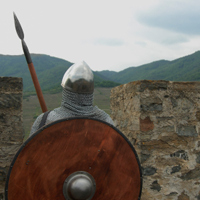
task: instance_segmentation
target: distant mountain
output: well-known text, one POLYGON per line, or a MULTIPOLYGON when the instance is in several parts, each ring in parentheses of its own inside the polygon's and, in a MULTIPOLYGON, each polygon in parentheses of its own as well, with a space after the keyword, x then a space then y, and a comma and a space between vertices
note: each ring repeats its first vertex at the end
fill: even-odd
POLYGON ((108 80, 110 80, 110 76, 111 77, 117 74, 118 73, 114 71, 104 70, 102 71, 95 71, 96 74, 103 79, 108 80))
MULTIPOLYGON (((137 67, 130 67, 126 69, 119 72, 111 71, 107 70, 101 71, 94 71, 95 86, 106 87, 112 87, 133 81, 140 80, 159 80, 182 81, 200 81, 200 51, 198 51, 193 54, 171 61, 161 60, 157 61, 137 67)), ((32 54, 31 56, 33 61, 38 78, 42 89, 45 90, 50 90, 54 92, 61 91, 60 83, 65 72, 73 63, 59 58, 48 56, 49 55, 32 54)), ((24 91, 33 91, 34 89, 30 74, 24 57, 23 55, 17 56, 4 55, 0 55, 0 76, 7 76, 22 77, 24 85, 24 91)))
MULTIPOLYGON (((48 90, 61 91, 62 89, 60 85, 63 76, 66 71, 73 63, 70 62, 62 59, 41 54, 31 54, 31 57, 33 61, 37 75, 39 81, 41 86, 42 90, 48 90)), ((24 55, 15 56, 7 55, 0 55, 0 76, 22 77, 23 79, 23 83, 24 91, 32 91, 35 89, 34 88, 30 74, 24 55)), ((94 72, 94 74, 95 86, 99 86, 106 87, 110 86, 111 87, 115 86, 120 84, 100 77, 94 72)))
MULTIPOLYGON (((32 54, 31 56, 33 61, 38 78, 42 89, 46 90, 52 87, 59 81, 61 82, 62 76, 64 73, 73 63, 71 63, 62 59, 57 58, 46 55, 32 54)), ((23 79, 23 86, 25 91, 30 90, 34 90, 33 84, 32 81, 28 67, 26 63, 25 57, 22 55, 18 56, 0 55, 0 76, 7 76, 22 77, 23 79)))
POLYGON ((198 51, 193 54, 177 59, 172 61, 168 61, 164 60, 157 61, 137 67, 130 67, 122 71, 116 73, 110 76, 107 76, 112 82, 113 80, 120 83, 127 83, 132 81, 141 80, 159 80, 180 81, 200 81, 200 51, 198 51))

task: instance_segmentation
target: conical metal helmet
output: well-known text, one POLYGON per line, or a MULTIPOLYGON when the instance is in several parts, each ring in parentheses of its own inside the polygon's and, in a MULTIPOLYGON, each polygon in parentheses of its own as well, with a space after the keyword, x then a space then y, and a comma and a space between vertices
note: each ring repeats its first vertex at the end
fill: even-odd
POLYGON ((63 77, 61 84, 62 87, 70 91, 77 93, 86 93, 90 94, 93 93, 94 89, 94 78, 93 73, 88 65, 83 61, 82 62, 74 64, 66 71, 63 77))

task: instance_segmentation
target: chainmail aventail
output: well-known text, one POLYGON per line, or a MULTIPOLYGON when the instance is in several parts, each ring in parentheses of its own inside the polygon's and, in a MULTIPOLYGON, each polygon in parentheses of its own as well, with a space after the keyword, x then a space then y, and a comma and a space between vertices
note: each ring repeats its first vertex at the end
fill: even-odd
MULTIPOLYGON (((113 125, 115 124, 113 122, 109 115, 102 110, 97 107, 98 106, 93 106, 93 93, 91 94, 80 94, 69 91, 68 90, 64 88, 63 90, 62 97, 61 107, 55 109, 50 112, 47 118, 46 123, 47 124, 57 120, 72 117, 82 116, 86 116, 101 120, 109 123, 113 125)), ((38 130, 43 114, 41 114, 36 120, 33 125, 30 134, 31 135, 36 131, 38 130)))

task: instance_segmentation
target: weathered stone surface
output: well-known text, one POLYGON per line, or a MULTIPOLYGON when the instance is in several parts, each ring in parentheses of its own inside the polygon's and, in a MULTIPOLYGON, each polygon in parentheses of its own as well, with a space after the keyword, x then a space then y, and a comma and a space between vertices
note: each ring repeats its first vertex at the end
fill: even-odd
POLYGON ((183 192, 182 191, 181 195, 178 196, 178 200, 190 200, 189 196, 183 192))
POLYGON ((182 169, 181 168, 178 164, 178 166, 174 166, 172 169, 171 174, 178 172, 182 169))
POLYGON ((188 159, 187 151, 186 153, 184 150, 180 150, 170 155, 172 157, 177 157, 185 160, 189 160, 188 159))
POLYGON ((161 186, 158 184, 157 180, 152 183, 150 188, 153 190, 155 190, 159 192, 161 190, 161 186))
POLYGON ((148 97, 144 99, 141 99, 141 111, 161 111, 162 109, 162 101, 157 97, 152 97, 154 98, 150 97, 148 97))
POLYGON ((126 119, 120 122, 120 128, 124 128, 127 127, 128 123, 128 119, 126 119))
POLYGON ((23 89, 22 78, 12 77, 0 77, 0 89, 1 93, 8 92, 10 92, 14 93, 19 92, 21 93, 23 89))
POLYGON ((194 106, 193 102, 187 98, 183 97, 179 97, 177 100, 176 98, 177 106, 175 107, 174 108, 176 112, 184 113, 190 111, 190 108, 191 110, 194 106))
POLYGON ((141 81, 140 90, 138 91, 142 92, 147 89, 150 90, 166 90, 168 86, 168 81, 158 81, 160 82, 156 81, 150 81, 144 80, 146 81, 141 81))
POLYGON ((4 198, 4 192, 6 175, 11 162, 14 156, 21 145, 23 141, 23 133, 22 110, 22 87, 23 87, 21 78, 0 77, 0 199, 4 198))
POLYGON ((0 121, 1 123, 5 123, 6 121, 6 115, 4 113, 0 113, 0 121))
POLYGON ((147 167, 142 167, 142 172, 144 176, 150 176, 155 174, 157 170, 156 168, 149 166, 147 167))
POLYGON ((195 91, 200 89, 200 85, 199 82, 172 82, 173 86, 173 90, 182 91, 180 92, 184 91, 195 92, 197 92, 195 91))
POLYGON ((150 156, 150 154, 141 154, 141 158, 140 162, 142 163, 146 161, 150 156))
POLYGON ((200 167, 196 167, 195 169, 191 170, 188 172, 184 174, 180 177, 181 179, 186 180, 196 179, 200 178, 200 167))
POLYGON ((1 94, 0 97, 0 109, 14 108, 17 109, 21 106, 21 102, 22 98, 21 94, 1 94))
POLYGON ((196 162, 200 164, 200 152, 196 154, 197 158, 196 156, 196 162))
POLYGON ((177 107, 178 105, 177 101, 175 101, 177 100, 172 97, 171 100, 173 107, 177 107))
POLYGON ((200 200, 200 195, 196 196, 196 199, 199 200, 200 200))
POLYGON ((177 128, 177 132, 179 136, 190 136, 194 137, 195 135, 195 137, 199 135, 198 134, 196 130, 196 127, 194 126, 178 126, 177 128))
POLYGON ((144 132, 151 130, 153 130, 154 126, 153 122, 151 121, 149 117, 147 117, 143 120, 144 119, 140 119, 140 130, 142 131, 146 131, 144 132))
POLYGON ((156 118, 158 121, 159 122, 166 121, 167 120, 171 120, 175 117, 161 117, 157 116, 156 118))
POLYGON ((128 127, 127 128, 131 131, 140 131, 140 119, 137 115, 137 112, 135 115, 131 117, 131 119, 128 119, 129 123, 128 127), (131 122, 129 121, 131 120, 131 122))
POLYGON ((196 113, 196 117, 199 122, 200 120, 200 111, 199 109, 196 113))
POLYGON ((0 181, 3 181, 3 183, 6 179, 7 172, 8 168, 4 168, 0 167, 0 181))
MULTIPOLYGON (((166 168, 166 172, 169 171, 169 173, 166 173, 169 175, 171 172, 172 167, 177 165, 181 165, 183 161, 184 160, 175 157, 171 158, 169 156, 163 155, 161 156, 155 156, 157 157, 153 159, 155 159, 155 166, 159 169, 164 169, 166 168), (169 166, 168 167, 168 171, 166 167, 169 166)), ((148 159, 152 159, 152 155, 151 157, 148 159)), ((145 164, 148 163, 147 161, 145 164)))
POLYGON ((155 150, 158 151, 158 155, 162 150, 163 152, 166 148, 166 152, 170 151, 174 151, 172 150, 175 149, 175 148, 166 142, 162 140, 152 140, 148 141, 145 141, 141 142, 141 146, 142 150, 146 150, 150 152, 150 151, 154 150, 155 152, 155 150))
POLYGON ((111 117, 115 120, 117 126, 132 142, 137 152, 141 162, 143 175, 143 190, 141 200, 178 200, 188 199, 192 200, 199 199, 200 173, 199 167, 200 165, 200 90, 200 82, 182 82, 160 81, 136 81, 113 88, 111 94, 111 107, 112 113, 111 117))
POLYGON ((173 196, 179 194, 176 192, 172 192, 166 195, 167 196, 173 196))

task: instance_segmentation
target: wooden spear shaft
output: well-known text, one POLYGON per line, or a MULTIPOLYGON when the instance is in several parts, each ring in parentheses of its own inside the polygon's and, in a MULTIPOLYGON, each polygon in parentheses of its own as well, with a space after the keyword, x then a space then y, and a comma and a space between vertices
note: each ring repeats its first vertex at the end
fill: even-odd
POLYGON ((43 95, 38 79, 36 73, 33 63, 29 63, 28 65, 29 69, 32 79, 33 83, 34 83, 34 87, 35 87, 39 102, 43 113, 47 111, 47 108, 43 95))
POLYGON ((29 69, 32 79, 34 85, 38 98, 42 111, 42 112, 46 112, 47 111, 47 107, 44 99, 40 85, 38 80, 34 66, 32 62, 32 60, 27 46, 24 40, 24 35, 23 30, 16 15, 15 16, 15 12, 14 14, 14 18, 16 31, 18 35, 22 42, 22 45, 24 53, 29 69))

